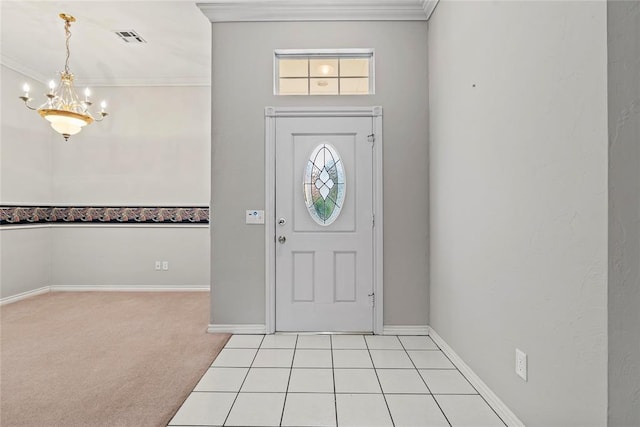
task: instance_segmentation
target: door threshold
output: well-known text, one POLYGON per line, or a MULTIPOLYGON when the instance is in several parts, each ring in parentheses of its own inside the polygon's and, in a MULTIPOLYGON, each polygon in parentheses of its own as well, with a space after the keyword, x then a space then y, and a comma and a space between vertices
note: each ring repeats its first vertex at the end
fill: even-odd
POLYGON ((277 331, 273 334, 278 335, 373 335, 373 331, 338 331, 334 332, 324 331, 302 331, 298 332, 294 331, 277 331))

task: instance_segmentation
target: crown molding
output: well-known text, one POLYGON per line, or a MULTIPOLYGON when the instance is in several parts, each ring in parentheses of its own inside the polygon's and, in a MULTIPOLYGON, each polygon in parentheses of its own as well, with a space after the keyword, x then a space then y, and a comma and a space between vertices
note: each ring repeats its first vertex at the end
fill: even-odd
MULTIPOLYGON (((107 87, 210 87, 210 78, 178 77, 172 77, 170 78, 115 78, 103 79, 99 78, 95 79, 76 79, 76 86, 107 87)), ((0 65, 4 66, 44 85, 52 78, 57 76, 54 74, 46 76, 34 70, 3 54, 0 57, 0 65)))
POLYGON ((428 19, 428 15, 435 7, 437 0, 219 0, 215 0, 196 4, 208 19, 212 22, 258 22, 281 21, 424 21, 428 19))
POLYGON ((426 19, 429 20, 436 7, 439 2, 439 0, 422 0, 423 6, 424 11, 426 16, 426 19))
POLYGON ((14 71, 45 85, 46 83, 51 77, 47 78, 47 77, 34 70, 30 68, 25 66, 17 61, 3 54, 0 54, 0 65, 4 66, 14 71))

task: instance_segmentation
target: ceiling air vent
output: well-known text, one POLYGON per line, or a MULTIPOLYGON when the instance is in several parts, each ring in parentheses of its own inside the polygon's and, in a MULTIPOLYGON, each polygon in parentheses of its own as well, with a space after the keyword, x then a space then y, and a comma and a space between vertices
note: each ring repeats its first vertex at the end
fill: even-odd
POLYGON ((146 43, 146 42, 136 31, 132 30, 125 30, 121 31, 114 31, 115 34, 121 38, 124 42, 129 43, 139 44, 140 43, 146 43))

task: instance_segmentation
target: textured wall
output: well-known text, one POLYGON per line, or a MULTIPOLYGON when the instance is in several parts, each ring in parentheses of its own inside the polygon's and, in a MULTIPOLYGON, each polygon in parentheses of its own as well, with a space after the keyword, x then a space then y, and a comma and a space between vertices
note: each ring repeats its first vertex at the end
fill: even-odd
POLYGON ((606 424, 607 344, 607 129, 606 4, 602 2, 467 2, 440 2, 429 24, 430 113, 431 325, 528 427, 602 426, 606 424), (514 352, 517 347, 529 355, 529 382, 524 382, 514 373, 514 352))
MULTIPOLYGON (((0 205, 13 204, 45 205, 50 203, 52 199, 51 175, 52 171, 52 143, 53 137, 50 126, 34 112, 24 107, 18 96, 22 95, 22 85, 27 82, 34 89, 40 84, 2 65, 0 69, 0 95, 1 99, 0 124, 0 205)), ((50 252, 51 236, 48 227, 16 230, 0 229, 0 297, 6 297, 41 288, 50 284, 50 273, 51 263, 50 252)))
POLYGON ((217 23, 212 25, 212 274, 212 324, 265 324, 264 227, 244 225, 244 210, 264 208, 264 106, 312 106, 379 105, 383 106, 384 146, 384 323, 388 325, 425 325, 428 319, 427 254, 427 141, 426 24, 422 22, 280 22, 276 23, 217 23), (353 96, 277 97, 273 95, 273 51, 277 48, 374 48, 376 57, 376 94, 372 96, 353 96))
POLYGON ((609 427, 640 426, 640 1, 608 1, 608 43, 609 67, 608 71, 609 87, 608 95, 609 109, 609 296, 608 302, 609 354, 609 427))
POLYGON ((94 90, 98 99, 103 97, 108 99, 111 114, 103 122, 92 124, 65 144, 60 136, 53 141, 53 175, 52 179, 53 197, 56 204, 87 205, 95 204, 170 206, 208 204, 210 187, 209 171, 210 123, 210 87, 99 87, 94 90))
POLYGON ((51 230, 47 227, 36 227, 38 228, 8 229, 0 229, 0 299, 39 289, 51 285, 51 230))
MULTIPOLYGON (((56 204, 88 206, 205 206, 209 205, 210 171, 210 87, 103 87, 95 89, 96 95, 108 98, 112 114, 103 122, 93 125, 72 138, 67 144, 57 140, 53 141, 53 198, 56 204)), ((121 228, 94 226, 87 228, 53 229, 53 245, 52 284, 60 286, 91 285, 129 286, 207 286, 209 282, 209 228, 178 228, 134 226, 121 228), (169 271, 155 272, 155 260, 169 261, 169 271)))
POLYGON ((69 226, 52 228, 52 284, 59 286, 100 286, 125 287, 130 286, 155 288, 160 289, 164 287, 209 287, 209 234, 207 228, 192 228, 188 226, 168 227, 164 226, 149 227, 144 226, 69 226), (169 261, 169 271, 155 271, 155 260, 169 261))
MULTIPOLYGON (((65 143, 36 113, 21 107, 20 92, 23 83, 28 80, 35 98, 44 90, 44 85, 2 66, 2 134, 0 204, 47 206, 208 206, 210 187, 210 87, 103 87, 94 89, 97 98, 108 98, 111 114, 104 122, 91 125, 65 143)), ((196 228, 166 225, 151 227, 145 225, 109 226, 66 225, 52 229, 42 225, 37 228, 0 228, 2 268, 0 294, 2 298, 46 286, 104 285, 109 286, 209 286, 209 230, 206 225, 196 228), (155 260, 169 261, 169 271, 155 272, 155 260)))
POLYGON ((52 199, 52 151, 53 131, 47 122, 39 117, 37 113, 26 108, 18 97, 23 94, 22 87, 25 82, 31 86, 32 105, 38 107, 42 102, 40 96, 42 84, 4 66, 0 65, 1 120, 0 125, 1 138, 0 143, 0 204, 49 204, 52 199))

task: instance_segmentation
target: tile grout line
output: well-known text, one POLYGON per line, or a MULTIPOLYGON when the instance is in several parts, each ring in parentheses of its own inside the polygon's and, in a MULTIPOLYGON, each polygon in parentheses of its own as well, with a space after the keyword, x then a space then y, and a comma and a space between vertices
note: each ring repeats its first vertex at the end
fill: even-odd
MULTIPOLYGON (((508 426, 505 422, 496 411, 478 391, 464 375, 447 355, 445 352, 440 349, 442 353, 449 361, 455 368, 456 371, 462 375, 462 376, 476 392, 477 395, 480 396, 485 403, 498 418, 503 424, 506 427, 508 426)), ((440 406, 438 402, 434 395, 434 401, 435 399, 438 404, 438 406, 440 406)))
POLYGON ((290 381, 291 379, 294 361, 295 360, 295 356, 297 349, 297 344, 299 335, 296 335, 296 340, 292 357, 290 368, 289 376, 287 384, 287 389, 286 387, 282 411, 279 425, 282 426, 286 404, 287 399, 289 392, 290 381))
POLYGON ((332 374, 333 384, 334 409, 336 426, 337 427, 339 426, 338 422, 337 403, 337 398, 335 380, 335 367, 333 351, 333 343, 332 336, 330 336, 330 346, 331 356, 332 366, 331 370, 332 374))
POLYGON ((265 335, 263 335, 259 345, 258 346, 255 353, 251 363, 236 395, 231 406, 230 407, 226 417, 225 418, 224 422, 222 423, 223 427, 227 422, 230 414, 235 404, 244 384, 254 363, 261 346, 265 338, 265 335))
MULTIPOLYGON (((400 338, 397 339, 401 342, 400 343, 419 376, 420 378, 427 388, 432 398, 438 407, 448 424, 452 427, 452 425, 439 403, 433 394, 426 381, 415 364, 414 362, 400 338)), ((437 350, 440 351, 442 350, 437 350)))
MULTIPOLYGON (((195 393, 213 393, 211 394, 220 393, 234 393, 230 391, 219 390, 215 391, 207 390, 195 390, 199 382, 198 382, 187 397, 187 398, 194 394, 195 393)), ((214 368, 213 363, 215 363, 215 358, 214 361, 210 364, 205 373, 200 379, 201 381, 204 376, 210 369, 221 368, 221 367, 215 367, 214 368)), ((239 389, 237 393, 236 391, 236 398, 235 396, 234 401, 232 404, 222 425, 224 425, 233 405, 234 404, 238 394, 239 394, 239 389)), ((227 369, 231 368, 236 369, 244 369, 244 367, 222 367, 223 368, 227 368, 227 369)), ((247 374, 245 374, 245 379, 244 377, 243 382, 240 387, 241 388, 248 374, 250 367, 247 371, 247 374)), ((182 427, 179 425, 173 425, 169 422, 168 426, 173 427, 182 427)), ((229 340, 227 340, 227 342, 220 351, 221 352, 225 349, 227 345, 229 340)), ((232 347, 231 349, 252 349, 250 348, 236 348, 232 347)), ((178 410, 178 411, 183 408, 181 407, 184 406, 184 401, 183 403, 178 410)), ((210 425, 208 424, 203 424, 202 426, 208 427, 210 425)), ((256 349, 256 355, 254 355, 254 361, 257 354, 258 349, 256 349)), ((264 335, 263 334, 263 339, 260 341, 264 340, 264 335)))
MULTIPOLYGON (((392 423, 392 427, 395 427, 395 422, 392 415, 387 401, 386 396, 382 387, 373 358, 371 354, 371 350, 365 337, 363 337, 365 340, 365 344, 367 348, 368 353, 370 357, 374 372, 375 375, 379 385, 381 393, 385 403, 390 419, 392 423)), ((399 340, 396 335, 396 338, 399 342, 399 340)))
MULTIPOLYGON (((410 351, 396 334, 396 339, 400 342, 401 348, 396 351, 404 351, 408 357, 414 370, 420 377, 448 424, 452 425, 439 402, 436 396, 480 396, 485 403, 498 418, 505 427, 507 425, 495 410, 477 390, 444 352, 440 348, 433 351, 439 351, 447 358, 454 368, 424 368, 424 370, 457 371, 473 389, 475 393, 442 393, 434 394, 428 385, 426 380, 422 375, 408 352, 410 351)), ((230 349, 238 349, 255 350, 255 353, 244 377, 221 425, 226 425, 248 376, 252 369, 258 369, 254 365, 258 355, 267 337, 263 334, 257 348, 239 347, 234 347, 230 349)), ((331 366, 323 369, 331 369, 333 384, 333 391, 318 394, 333 395, 335 421, 335 426, 339 427, 337 408, 337 391, 335 379, 335 363, 333 341, 333 336, 329 335, 330 342, 331 366)), ((282 410, 279 425, 282 426, 284 421, 284 415, 290 387, 296 353, 298 349, 299 335, 296 335, 291 362, 287 385, 285 390, 282 410)), ((374 363, 371 351, 376 349, 370 348, 365 336, 360 335, 365 342, 365 347, 369 356, 392 423, 396 427, 387 399, 387 395, 384 391, 377 370, 382 369, 395 369, 393 368, 377 368, 374 363)), ((200 391, 192 390, 190 394, 206 394, 229 393, 223 390, 215 391, 204 390, 200 391)), ((220 366, 216 368, 245 369, 241 366, 220 366)), ((419 395, 422 393, 389 393, 404 395, 419 395)), ((203 427, 211 427, 211 424, 197 424, 203 427)), ((356 393, 358 394, 375 395, 381 393, 356 393)), ((170 426, 181 427, 182 425, 167 424, 170 426)), ((280 392, 269 392, 273 394, 283 394, 280 392)), ((208 369, 214 369, 211 363, 208 369)), ((249 395, 255 392, 244 392, 249 395)), ((359 368, 363 370, 371 368, 359 368)), ((307 392, 312 394, 318 392, 307 392)), ((396 370, 405 368, 395 368, 396 370)))

